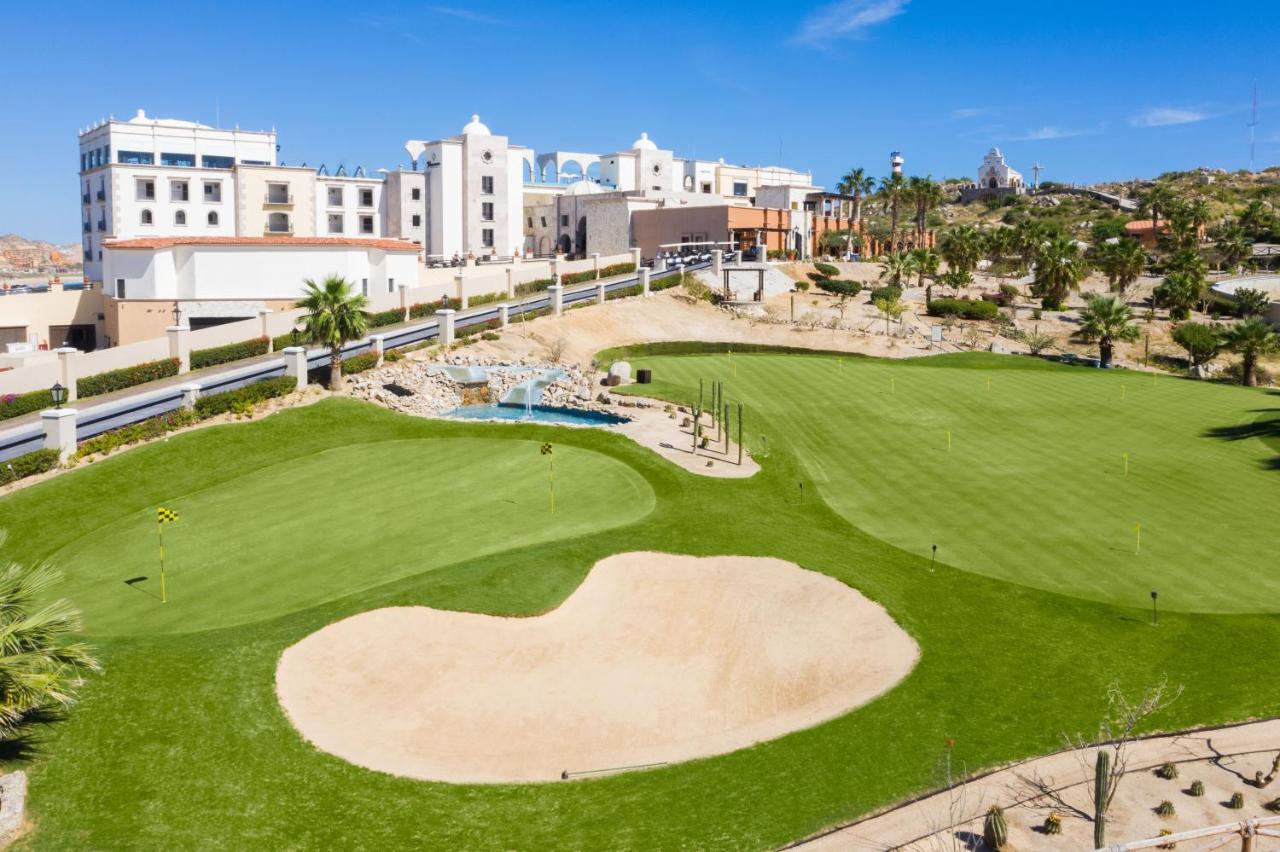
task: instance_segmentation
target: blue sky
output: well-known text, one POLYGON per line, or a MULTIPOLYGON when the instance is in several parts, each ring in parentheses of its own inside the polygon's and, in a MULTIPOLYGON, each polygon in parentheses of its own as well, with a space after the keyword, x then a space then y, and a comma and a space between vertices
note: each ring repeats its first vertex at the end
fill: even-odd
POLYGON ((993 143, 1024 173, 1037 160, 1046 167, 1041 179, 1082 182, 1143 176, 1195 166, 1247 167, 1250 92, 1256 78, 1261 90, 1257 167, 1280 163, 1280 28, 1271 3, 1247 2, 961 2, 938 0, 839 0, 835 2, 539 3, 226 2, 204 5, 138 0, 125 4, 56 2, 13 4, 6 10, 7 39, 0 55, 0 166, 0 231, 72 243, 79 237, 76 130, 108 114, 126 118, 142 106, 150 115, 214 122, 216 103, 223 125, 277 129, 285 162, 392 168, 406 161, 403 140, 454 135, 475 111, 493 130, 535 150, 615 151, 644 132, 677 154, 810 169, 827 186, 853 165, 883 175, 891 149, 903 151, 909 173, 970 176, 993 143))

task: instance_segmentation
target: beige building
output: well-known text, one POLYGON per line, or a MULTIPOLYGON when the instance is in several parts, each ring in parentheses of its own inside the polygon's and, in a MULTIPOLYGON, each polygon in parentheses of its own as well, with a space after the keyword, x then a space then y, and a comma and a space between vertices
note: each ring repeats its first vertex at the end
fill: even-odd
POLYGON ((237 211, 237 234, 244 236, 315 236, 316 210, 316 172, 313 168, 274 166, 270 167, 242 166, 235 168, 237 211))

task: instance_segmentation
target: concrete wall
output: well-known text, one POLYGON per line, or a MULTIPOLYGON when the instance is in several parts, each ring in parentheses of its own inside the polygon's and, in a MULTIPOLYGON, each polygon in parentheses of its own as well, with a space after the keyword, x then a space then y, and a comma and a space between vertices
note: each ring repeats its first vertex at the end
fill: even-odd
POLYGON ((76 325, 90 325, 96 328, 97 345, 104 345, 104 321, 98 318, 103 311, 104 297, 100 289, 16 294, 0 297, 0 328, 20 328, 26 340, 34 337, 36 344, 47 344, 50 349, 60 346, 62 341, 53 339, 49 326, 76 325))

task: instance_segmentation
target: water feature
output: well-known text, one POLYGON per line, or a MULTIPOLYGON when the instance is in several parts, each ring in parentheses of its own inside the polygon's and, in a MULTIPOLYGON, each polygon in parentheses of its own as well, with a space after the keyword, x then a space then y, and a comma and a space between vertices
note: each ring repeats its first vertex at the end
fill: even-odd
POLYGON ((603 412, 531 405, 512 405, 498 404, 463 406, 440 416, 450 419, 527 422, 575 426, 604 426, 626 422, 627 418, 603 412))
POLYGON ((541 371, 536 375, 511 387, 500 399, 500 403, 510 405, 523 405, 527 412, 540 401, 545 388, 568 375, 561 369, 550 369, 541 371))

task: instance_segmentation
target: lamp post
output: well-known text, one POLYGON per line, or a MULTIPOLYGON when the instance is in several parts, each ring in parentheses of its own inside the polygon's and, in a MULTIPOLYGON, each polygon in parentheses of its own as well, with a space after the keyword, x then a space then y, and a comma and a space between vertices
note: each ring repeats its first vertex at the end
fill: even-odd
POLYGON ((181 316, 181 311, 179 303, 175 302, 175 304, 172 312, 173 316, 173 326, 180 326, 181 316))
POLYGON ((291 334, 293 346, 296 347, 299 345, 300 333, 300 329, 295 326, 291 330, 291 334))
POLYGON ((51 398, 56 410, 60 409, 62 404, 66 401, 67 395, 67 389, 59 383, 55 383, 50 390, 51 398))

